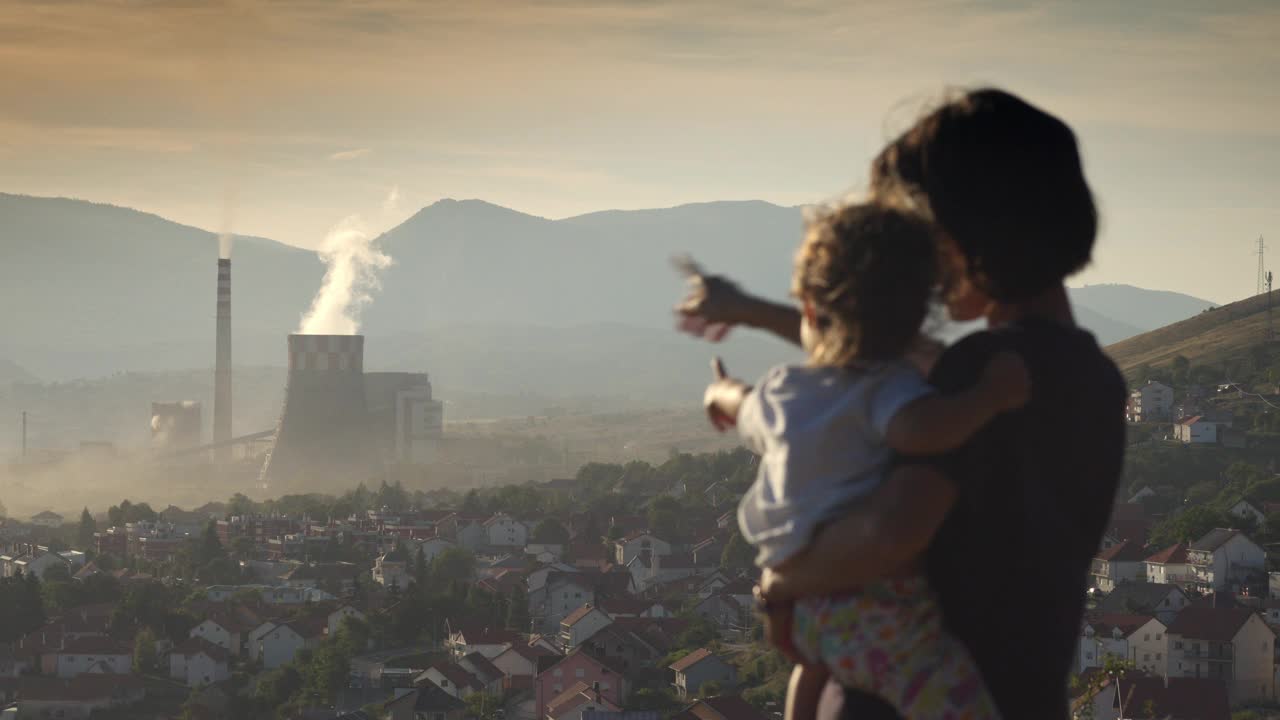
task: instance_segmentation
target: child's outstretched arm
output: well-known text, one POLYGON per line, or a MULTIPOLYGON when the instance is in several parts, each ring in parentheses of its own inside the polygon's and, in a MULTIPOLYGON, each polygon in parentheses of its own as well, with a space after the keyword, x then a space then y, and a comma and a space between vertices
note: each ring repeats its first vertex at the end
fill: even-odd
POLYGON ((744 382, 728 375, 721 359, 717 356, 712 362, 713 380, 708 386, 704 394, 704 407, 713 426, 719 431, 723 432, 727 429, 736 425, 739 413, 744 400, 753 388, 744 382))
POLYGON ((1020 357, 1011 352, 1002 352, 992 357, 978 383, 968 390, 946 395, 934 393, 912 401, 895 414, 888 424, 885 435, 886 444, 894 450, 905 454, 926 455, 941 453, 958 448, 1000 413, 1022 407, 1029 400, 1030 380, 1027 369, 1020 357))

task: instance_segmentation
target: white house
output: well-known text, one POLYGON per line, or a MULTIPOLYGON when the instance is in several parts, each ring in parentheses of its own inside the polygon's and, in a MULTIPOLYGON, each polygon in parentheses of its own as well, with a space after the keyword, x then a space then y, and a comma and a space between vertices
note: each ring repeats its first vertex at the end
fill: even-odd
POLYGON ((273 620, 269 620, 263 622, 256 627, 247 632, 246 638, 247 654, 250 659, 256 661, 259 659, 262 648, 261 640, 273 630, 278 624, 273 620))
POLYGON ((644 530, 634 532, 615 541, 615 562, 620 565, 626 566, 630 564, 632 560, 638 558, 647 564, 652 557, 669 555, 673 552, 670 543, 644 530))
POLYGON ((336 636, 343 622, 349 618, 363 622, 367 619, 365 614, 359 610, 349 605, 343 605, 327 614, 326 618, 327 632, 330 637, 336 636))
POLYGON ((1218 424, 1207 420, 1202 416, 1195 416, 1178 420, 1174 427, 1174 435, 1175 439, 1185 444, 1214 444, 1218 442, 1218 424))
POLYGON ((1135 422, 1158 420, 1168 416, 1174 402, 1173 389, 1165 384, 1155 381, 1149 381, 1142 387, 1131 392, 1129 404, 1129 411, 1130 419, 1135 422))
POLYGON ((190 687, 213 684, 230 678, 229 663, 230 656, 225 649, 199 638, 191 638, 180 646, 171 651, 169 657, 169 678, 183 682, 190 687))
POLYGON ((517 642, 505 651, 492 659, 492 663, 507 677, 534 677, 538 671, 539 658, 556 656, 557 653, 538 645, 531 645, 517 642))
POLYGON ((1242 607, 1193 606, 1183 610, 1168 628, 1170 667, 1170 677, 1219 678, 1226 682, 1231 703, 1238 703, 1258 699, 1275 699, 1274 657, 1275 634, 1254 610, 1242 607))
POLYGON ((1127 614, 1136 613, 1155 617, 1168 626, 1181 611, 1190 605, 1190 600, 1187 594, 1178 584, 1158 584, 1139 580, 1138 582, 1123 582, 1117 585, 1115 589, 1097 602, 1095 610, 1100 613, 1127 614))
POLYGON ((1151 583, 1164 584, 1178 584, 1190 582, 1191 577, 1191 568, 1187 561, 1188 546, 1184 543, 1178 543, 1148 557, 1143 562, 1146 580, 1151 583))
POLYGON ((64 517, 51 511, 46 510, 32 517, 31 523, 38 526, 57 529, 63 525, 64 517))
POLYGON ((543 632, 558 633, 561 621, 576 609, 588 603, 594 603, 596 599, 594 589, 591 583, 579 573, 554 573, 546 578, 544 585, 540 590, 529 592, 531 612, 535 618, 541 618, 543 632))
POLYGON ((1102 667, 1108 657, 1132 662, 1136 668, 1150 674, 1164 676, 1168 673, 1166 626, 1157 619, 1149 616, 1124 614, 1101 614, 1086 618, 1083 626, 1078 648, 1075 672, 1081 673, 1090 668, 1102 667))
POLYGON ((313 619, 294 621, 278 624, 268 632, 263 633, 259 641, 259 656, 265 669, 273 669, 293 660, 298 651, 302 649, 315 649, 323 638, 326 621, 321 617, 319 622, 313 619))
POLYGON ((189 638, 200 638, 220 647, 235 655, 239 655, 241 650, 244 631, 237 623, 225 618, 208 618, 198 624, 189 631, 189 638))
POLYGON ((494 515, 483 523, 487 545, 491 547, 510 548, 524 548, 527 542, 529 531, 528 527, 520 521, 504 513, 494 515))
POLYGON ((373 581, 385 587, 407 588, 411 578, 408 571, 409 561, 408 552, 401 547, 393 551, 376 557, 372 573, 373 581))
POLYGON ((415 685, 430 683, 452 696, 459 699, 463 699, 484 689, 484 684, 477 678, 457 664, 438 662, 432 665, 415 679, 415 685))
POLYGON ((416 562, 416 552, 420 548, 427 563, 431 563, 435 558, 447 550, 457 547, 457 544, 447 538, 436 536, 417 542, 414 550, 416 562))
POLYGON ((1104 592, 1110 592, 1119 582, 1140 580, 1144 573, 1144 561, 1146 554, 1139 543, 1131 540, 1125 540, 1100 552, 1093 559, 1091 572, 1093 585, 1104 592))
POLYGON ((601 609, 590 604, 586 604, 576 610, 565 618, 561 623, 560 641, 563 648, 567 651, 574 649, 604 628, 613 623, 613 619, 601 609))
POLYGON ((455 622, 447 619, 448 637, 445 643, 446 647, 455 658, 461 658, 472 653, 478 653, 488 659, 494 658, 506 651, 511 646, 522 641, 518 633, 501 628, 496 628, 480 625, 468 625, 464 622, 455 622))
POLYGON ((1266 555, 1263 549, 1238 530, 1221 528, 1216 528, 1189 545, 1187 558, 1191 571, 1191 582, 1194 588, 1203 592, 1214 590, 1232 590, 1252 582, 1265 580, 1266 555))
POLYGON ((1256 504, 1245 498, 1240 498, 1228 511, 1229 514, 1244 519, 1252 520, 1256 528, 1261 529, 1265 529, 1266 525, 1266 516, 1263 510, 1256 504))
POLYGON ((94 672, 103 672, 113 674, 129 674, 132 670, 132 650, 122 646, 110 638, 101 636, 83 636, 65 643, 62 648, 50 654, 54 656, 54 674, 60 678, 74 678, 85 673, 94 672))
POLYGON ((69 573, 73 572, 71 564, 68 560, 57 553, 37 550, 34 554, 16 557, 12 562, 14 574, 20 573, 24 575, 33 574, 42 580, 47 572, 55 566, 67 568, 69 573))

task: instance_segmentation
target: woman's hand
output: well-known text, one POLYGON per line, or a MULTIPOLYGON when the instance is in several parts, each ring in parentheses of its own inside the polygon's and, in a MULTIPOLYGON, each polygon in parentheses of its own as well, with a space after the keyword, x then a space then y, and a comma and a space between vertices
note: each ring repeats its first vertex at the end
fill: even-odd
POLYGON ((721 359, 717 357, 712 360, 713 380, 708 386, 704 394, 704 407, 710 421, 717 431, 723 432, 736 424, 739 412, 744 399, 752 387, 737 379, 728 376, 721 359))

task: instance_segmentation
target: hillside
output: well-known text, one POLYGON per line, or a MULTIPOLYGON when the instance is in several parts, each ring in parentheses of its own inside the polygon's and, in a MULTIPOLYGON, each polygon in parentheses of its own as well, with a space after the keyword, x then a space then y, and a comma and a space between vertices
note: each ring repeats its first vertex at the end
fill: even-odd
POLYGON ((1140 333, 1157 329, 1194 316, 1216 304, 1206 300, 1175 292, 1145 289, 1123 284, 1101 284, 1070 288, 1070 295, 1074 306, 1088 308, 1104 316, 1109 320, 1134 331, 1107 342, 1115 342, 1140 333))
MULTIPOLYGON (((1266 334, 1267 300, 1264 294, 1205 311, 1185 320, 1107 346, 1107 352, 1127 374, 1144 364, 1153 367, 1168 365, 1179 355, 1186 357, 1194 365, 1217 363, 1232 358, 1245 356, 1251 348, 1262 343, 1266 334)), ((1280 310, 1277 310, 1277 327, 1280 328, 1280 310)))

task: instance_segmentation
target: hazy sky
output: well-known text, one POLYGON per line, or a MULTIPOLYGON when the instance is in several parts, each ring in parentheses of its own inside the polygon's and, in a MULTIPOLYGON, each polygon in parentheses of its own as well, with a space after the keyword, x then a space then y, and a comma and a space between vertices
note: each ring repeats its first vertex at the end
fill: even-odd
POLYGON ((440 197, 477 197, 541 216, 561 217, 599 209, 657 207, 702 200, 758 198, 789 205, 813 201, 859 185, 877 147, 944 87, 992 82, 1014 90, 1066 118, 1078 131, 1106 224, 1097 263, 1081 280, 1174 289, 1225 302, 1253 292, 1253 244, 1261 233, 1275 242, 1273 267, 1280 268, 1280 5, 1160 1, 1033 4, 998 2, 766 2, 691 0, 640 2, 450 2, 281 0, 274 2, 6 1, 0 13, 0 191, 76 197, 140 208, 186 223, 313 246, 344 216, 359 212, 384 229, 440 197))

